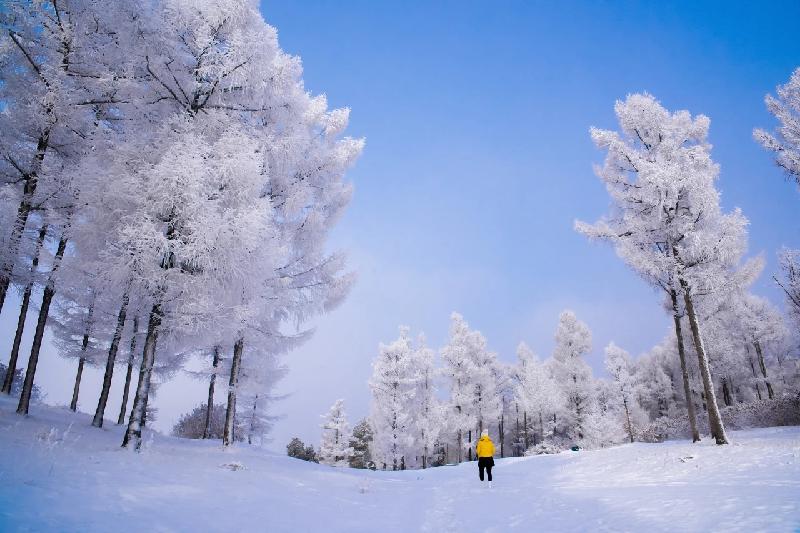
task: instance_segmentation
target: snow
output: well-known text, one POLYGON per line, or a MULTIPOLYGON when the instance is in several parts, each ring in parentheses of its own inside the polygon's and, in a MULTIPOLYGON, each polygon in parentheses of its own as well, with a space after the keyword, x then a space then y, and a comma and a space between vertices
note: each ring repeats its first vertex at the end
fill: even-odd
POLYGON ((730 432, 734 445, 716 447, 709 438, 695 445, 683 440, 654 445, 638 443, 601 450, 496 460, 494 487, 490 489, 478 483, 475 463, 405 472, 374 472, 316 465, 241 444, 225 452, 218 441, 189 441, 146 431, 141 455, 119 448, 123 429, 109 420, 105 429, 90 428, 91 417, 65 409, 35 405, 28 419, 14 414, 14 400, 0 397, 0 531, 271 531, 380 532, 655 530, 754 530, 791 531, 800 528, 800 426, 730 432))

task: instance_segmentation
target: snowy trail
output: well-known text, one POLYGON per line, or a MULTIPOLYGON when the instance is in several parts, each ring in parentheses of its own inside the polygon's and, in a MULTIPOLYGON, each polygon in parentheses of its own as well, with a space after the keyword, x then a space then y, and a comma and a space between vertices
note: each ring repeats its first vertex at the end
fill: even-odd
POLYGON ((800 427, 732 432, 735 444, 719 448, 707 441, 696 446, 682 441, 654 445, 634 444, 605 450, 497 460, 493 489, 479 485, 476 463, 420 471, 376 472, 336 469, 304 462, 243 446, 224 453, 216 442, 187 441, 155 434, 140 456, 120 449, 121 429, 111 423, 104 431, 89 427, 91 417, 64 409, 38 406, 26 420, 13 413, 13 402, 0 397, 0 531, 169 531, 372 532, 636 531, 712 530, 737 531, 797 531, 800 526, 800 427))

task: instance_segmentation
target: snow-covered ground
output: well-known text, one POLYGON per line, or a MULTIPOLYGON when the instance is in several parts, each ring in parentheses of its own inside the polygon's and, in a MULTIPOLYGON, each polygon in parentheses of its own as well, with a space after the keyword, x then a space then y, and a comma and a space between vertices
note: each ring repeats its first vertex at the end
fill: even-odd
POLYGON ((410 532, 650 530, 745 530, 796 531, 800 526, 800 427, 732 432, 733 446, 717 447, 707 441, 695 446, 687 442, 627 445, 605 450, 498 460, 493 489, 479 485, 475 463, 423 471, 375 472, 338 469, 307 463, 242 445, 224 453, 217 442, 190 441, 149 433, 145 451, 139 455, 120 449, 121 429, 112 423, 103 431, 90 427, 90 417, 63 409, 35 406, 27 420, 14 414, 14 402, 5 397, 0 398, 0 531, 129 531, 410 532))

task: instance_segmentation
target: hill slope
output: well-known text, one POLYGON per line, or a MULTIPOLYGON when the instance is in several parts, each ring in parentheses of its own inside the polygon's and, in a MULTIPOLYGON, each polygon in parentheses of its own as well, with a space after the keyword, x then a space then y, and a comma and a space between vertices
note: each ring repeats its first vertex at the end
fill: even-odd
POLYGON ((778 428, 733 432, 734 445, 718 448, 709 441, 695 446, 687 442, 627 445, 605 450, 498 460, 493 489, 479 485, 475 463, 424 471, 376 472, 337 469, 303 462, 245 446, 222 452, 218 442, 187 441, 151 433, 144 452, 139 455, 120 449, 121 429, 112 423, 103 431, 89 426, 90 417, 59 408, 37 406, 29 419, 16 416, 12 400, 0 397, 0 531, 297 531, 354 532, 592 530, 760 530, 791 531, 800 527, 800 428, 778 428))

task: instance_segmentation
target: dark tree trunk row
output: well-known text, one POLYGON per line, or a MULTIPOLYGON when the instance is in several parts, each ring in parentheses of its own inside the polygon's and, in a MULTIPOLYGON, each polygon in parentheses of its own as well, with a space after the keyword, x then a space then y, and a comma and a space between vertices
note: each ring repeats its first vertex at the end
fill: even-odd
POLYGON ((154 364, 157 339, 162 317, 162 312, 159 304, 154 304, 149 315, 148 327, 143 352, 137 387, 127 429, 125 433, 122 446, 127 448, 132 445, 136 451, 140 450, 142 442, 142 428, 145 422, 146 409, 151 383, 152 372, 154 364))
POLYGON ((234 431, 236 407, 236 392, 238 381, 238 376, 243 352, 244 338, 240 337, 235 343, 234 348, 229 383, 227 404, 226 415, 223 433, 223 446, 230 446, 234 441, 234 431))
POLYGON ((24 381, 17 409, 17 413, 27 415, 28 413, 36 369, 50 306, 55 293, 55 282, 53 274, 57 271, 66 248, 67 242, 66 236, 62 236, 59 241, 50 276, 43 292, 43 296, 31 351, 27 367, 24 381))
POLYGON ((681 279, 680 281, 683 292, 686 309, 688 316, 696 351, 705 393, 708 412, 710 430, 717 444, 729 444, 717 402, 708 360, 700 330, 699 324, 688 284, 685 280, 681 279))
POLYGON ((38 185, 38 175, 47 150, 49 145, 50 130, 49 126, 39 137, 31 168, 25 176, 25 182, 23 190, 23 196, 19 206, 8 245, 6 262, 0 265, 0 313, 2 310, 10 283, 13 267, 30 213, 33 207, 32 201, 38 185))
POLYGON ((108 354, 101 392, 92 425, 99 428, 102 427, 104 414, 110 391, 116 357, 126 318, 129 295, 127 290, 123 295, 117 322, 108 354))
POLYGON ((31 278, 26 285, 24 290, 15 334, 6 374, 1 391, 7 394, 11 394, 18 358, 20 347, 34 283, 33 276, 35 275, 39 262, 39 255, 45 239, 48 227, 45 223, 40 230, 30 269, 31 278))
POLYGON ((138 316, 135 316, 133 322, 133 331, 131 339, 130 349, 127 367, 126 378, 123 393, 122 401, 117 423, 119 425, 124 423, 127 406, 133 367, 135 359, 136 342, 138 333, 138 316))
POLYGON ((677 292, 673 287, 670 294, 672 305, 674 326, 676 335, 678 352, 680 361, 681 371, 687 410, 691 433, 693 442, 701 441, 698 429, 695 408, 692 395, 686 359, 680 312, 679 310, 677 292))

